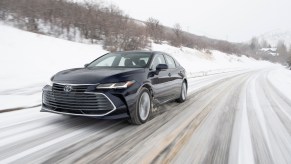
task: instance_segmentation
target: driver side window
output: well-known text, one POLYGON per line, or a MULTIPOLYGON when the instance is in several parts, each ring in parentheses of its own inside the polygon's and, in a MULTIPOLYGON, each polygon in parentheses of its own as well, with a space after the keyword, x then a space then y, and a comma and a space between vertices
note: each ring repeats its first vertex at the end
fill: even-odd
POLYGON ((164 56, 161 54, 157 54, 154 59, 151 69, 154 69, 155 70, 158 64, 166 64, 164 56))

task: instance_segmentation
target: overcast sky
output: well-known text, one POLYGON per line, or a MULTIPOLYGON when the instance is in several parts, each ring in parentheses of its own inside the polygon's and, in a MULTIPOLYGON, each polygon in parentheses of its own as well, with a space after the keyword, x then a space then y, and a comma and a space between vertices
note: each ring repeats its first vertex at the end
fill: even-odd
POLYGON ((291 0, 103 0, 117 5, 129 15, 134 18, 142 20, 147 20, 147 18, 152 17, 159 19, 161 23, 168 26, 172 26, 176 23, 180 23, 183 29, 192 33, 225 40, 240 42, 249 40, 253 36, 259 35, 269 31, 281 29, 284 30, 291 29, 291 0))

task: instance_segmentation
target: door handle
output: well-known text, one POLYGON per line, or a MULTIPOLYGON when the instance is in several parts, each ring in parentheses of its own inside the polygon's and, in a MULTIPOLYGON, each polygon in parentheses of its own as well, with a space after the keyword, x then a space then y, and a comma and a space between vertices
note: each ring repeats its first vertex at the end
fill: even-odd
POLYGON ((171 73, 169 73, 168 76, 171 77, 171 73))

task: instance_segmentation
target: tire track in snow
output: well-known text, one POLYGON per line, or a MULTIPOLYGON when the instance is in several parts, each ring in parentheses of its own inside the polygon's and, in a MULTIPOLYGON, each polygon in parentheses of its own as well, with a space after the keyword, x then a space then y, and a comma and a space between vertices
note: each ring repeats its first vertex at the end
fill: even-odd
POLYGON ((240 90, 239 96, 239 100, 237 104, 237 109, 233 128, 233 132, 231 141, 229 157, 228 162, 230 164, 234 163, 243 164, 252 164, 254 163, 253 150, 251 139, 250 129, 247 112, 247 104, 246 97, 247 86, 249 82, 252 78, 251 77, 245 81, 240 90))
POLYGON ((237 103, 239 97, 236 94, 238 89, 241 84, 249 75, 244 75, 242 76, 233 78, 231 83, 227 83, 229 84, 224 86, 222 85, 220 86, 223 91, 217 98, 217 100, 212 102, 214 104, 209 107, 213 109, 212 110, 203 123, 192 136, 190 140, 176 157, 174 160, 174 163, 227 163, 229 153, 231 136, 232 136, 233 123, 235 116, 235 108, 234 108, 237 103), (197 148, 194 151, 193 148, 197 148), (224 91, 227 90, 227 92, 224 91))
MULTIPOLYGON (((282 112, 282 110, 278 109, 275 102, 270 98, 270 96, 275 95, 277 95, 271 92, 268 92, 270 87, 266 81, 268 81, 267 76, 269 72, 265 71, 264 73, 260 74, 260 80, 257 81, 260 83, 258 83, 260 87, 257 87, 258 93, 260 93, 260 105, 262 110, 263 108, 264 117, 265 117, 267 121, 268 129, 267 128, 270 138, 270 144, 272 152, 272 156, 275 162, 282 163, 282 164, 287 163, 285 164, 291 163, 291 161, 289 157, 291 153, 291 136, 286 127, 283 123, 278 112, 282 112)), ((287 109, 291 109, 290 105, 287 109)), ((282 99, 278 98, 277 101, 282 99)), ((287 115, 285 114, 285 116, 289 116, 287 115)))

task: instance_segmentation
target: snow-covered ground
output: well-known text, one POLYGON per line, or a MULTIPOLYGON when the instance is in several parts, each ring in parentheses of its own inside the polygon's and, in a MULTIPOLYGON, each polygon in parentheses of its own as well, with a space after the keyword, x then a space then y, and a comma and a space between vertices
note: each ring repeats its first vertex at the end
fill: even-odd
POLYGON ((19 30, 18 29, 0 24, 0 101, 0 109, 31 106, 39 104, 41 99, 41 90, 44 85, 49 82, 50 77, 55 73, 61 70, 76 67, 80 67, 107 52, 99 45, 93 45, 77 43, 42 35, 19 30))
MULTIPOLYGON (((14 28, 0 23, 0 102, 0 109, 7 109, 12 108, 32 106, 40 104, 41 98, 41 89, 49 80, 52 75, 61 70, 78 67, 84 67, 82 66, 107 52, 101 45, 97 45, 78 43, 25 31, 14 28)), ((210 51, 211 53, 183 47, 179 48, 174 47, 165 44, 161 45, 157 44, 152 44, 152 50, 167 52, 175 57, 186 69, 190 77, 191 76, 201 76, 218 73, 255 67, 259 66, 270 65, 270 62, 258 61, 245 57, 246 56, 238 57, 234 55, 230 55, 217 51, 210 51)))

